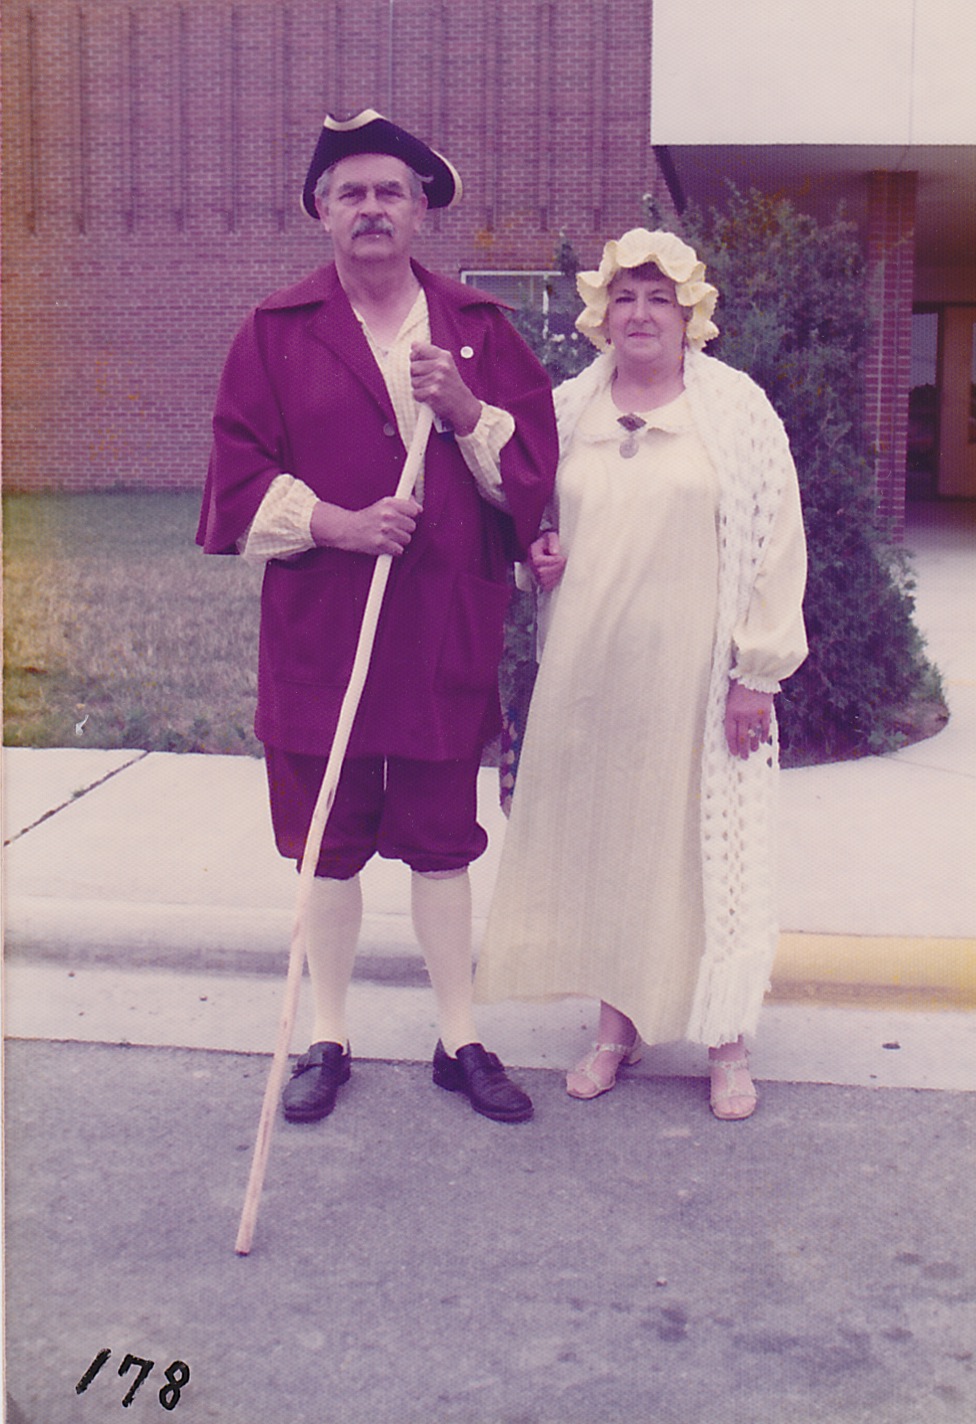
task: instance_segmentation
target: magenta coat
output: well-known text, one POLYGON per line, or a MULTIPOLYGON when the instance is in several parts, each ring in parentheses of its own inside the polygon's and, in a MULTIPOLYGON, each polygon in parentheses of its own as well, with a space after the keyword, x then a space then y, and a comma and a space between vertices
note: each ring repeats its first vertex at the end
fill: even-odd
MULTIPOLYGON (((451 434, 432 433, 425 458, 425 506, 409 548, 393 563, 369 672, 349 748, 349 755, 392 755, 432 761, 474 756, 499 727, 497 676, 508 596, 506 568, 534 537, 556 474, 557 442, 549 378, 496 303, 482 293, 414 265, 428 299, 432 342, 450 351, 475 396, 512 413, 517 429, 501 454, 501 470, 510 516, 485 503, 451 434)), ((208 553, 234 553, 273 479, 284 471, 305 482, 321 498, 348 508, 362 508, 393 492, 406 454, 383 380, 332 264, 260 304, 237 334, 225 367, 215 407, 214 440, 197 539, 208 553)), ((319 547, 293 559, 268 562, 262 592, 256 734, 265 742, 296 752, 327 755, 351 668, 374 560, 370 556, 319 547)))

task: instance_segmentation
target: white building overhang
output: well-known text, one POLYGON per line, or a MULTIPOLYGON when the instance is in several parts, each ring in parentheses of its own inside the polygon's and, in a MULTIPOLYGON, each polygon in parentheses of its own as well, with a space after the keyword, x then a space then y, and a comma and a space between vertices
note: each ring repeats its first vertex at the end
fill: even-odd
POLYGON ((867 174, 877 170, 917 172, 916 261, 920 273, 953 270, 958 299, 976 300, 976 6, 969 0, 790 0, 699 1, 691 12, 685 0, 653 0, 650 139, 684 196, 704 205, 723 204, 728 183, 791 197, 801 209, 825 218, 843 202, 851 218, 860 223, 866 214, 867 174))
POLYGON ((918 267, 935 270, 950 266, 971 272, 970 282, 976 282, 976 145, 929 146, 817 145, 753 145, 669 145, 664 152, 672 167, 680 190, 674 197, 690 199, 702 206, 724 206, 730 182, 742 192, 754 187, 767 194, 789 196, 801 210, 823 219, 831 217, 841 203, 850 219, 862 226, 867 213, 867 175, 878 170, 917 172, 916 257, 918 267))

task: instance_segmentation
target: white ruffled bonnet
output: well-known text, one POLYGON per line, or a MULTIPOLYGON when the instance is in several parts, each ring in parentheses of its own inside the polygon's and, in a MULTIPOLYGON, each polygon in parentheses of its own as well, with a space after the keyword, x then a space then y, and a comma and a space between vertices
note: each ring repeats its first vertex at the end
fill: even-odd
POLYGON ((663 274, 674 282, 677 301, 681 306, 693 308, 686 329, 686 344, 693 350, 700 350, 707 341, 718 335, 718 329, 711 319, 718 296, 717 288, 704 281, 706 268, 692 248, 672 233, 636 228, 606 243, 599 268, 577 273, 577 290, 585 305, 575 325, 599 350, 606 350, 609 344, 606 327, 609 284, 621 269, 632 269, 648 263, 654 263, 663 274))

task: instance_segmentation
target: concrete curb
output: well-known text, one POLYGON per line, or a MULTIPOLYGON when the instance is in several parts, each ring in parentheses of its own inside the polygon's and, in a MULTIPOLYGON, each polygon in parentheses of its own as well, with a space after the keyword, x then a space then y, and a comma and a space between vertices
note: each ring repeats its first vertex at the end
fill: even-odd
MULTIPOLYGON (((76 966, 111 965, 121 970, 146 968, 231 974, 284 975, 292 931, 291 912, 274 909, 246 910, 179 905, 146 907, 123 902, 79 901, 34 898, 20 901, 6 935, 6 951, 11 960, 76 966)), ((976 939, 783 933, 772 973, 771 1001, 790 1003, 825 1002, 833 1005, 976 1009, 976 939)), ((429 981, 408 922, 402 915, 366 914, 354 978, 369 983, 423 986, 429 981)), ((485 925, 475 920, 476 945, 485 925)))
POLYGON ((781 1002, 817 1001, 865 1007, 872 1003, 891 1007, 976 1009, 976 943, 974 939, 793 934, 782 934, 773 971, 771 998, 781 1002))
MULTIPOLYGON (((147 906, 133 903, 24 897, 17 902, 6 929, 6 955, 12 960, 75 965, 110 965, 119 969, 153 969, 240 974, 283 975, 286 971, 293 926, 293 910, 219 907, 180 904, 147 906)), ((423 960, 402 915, 365 914, 355 977, 381 983, 427 984, 423 960)))

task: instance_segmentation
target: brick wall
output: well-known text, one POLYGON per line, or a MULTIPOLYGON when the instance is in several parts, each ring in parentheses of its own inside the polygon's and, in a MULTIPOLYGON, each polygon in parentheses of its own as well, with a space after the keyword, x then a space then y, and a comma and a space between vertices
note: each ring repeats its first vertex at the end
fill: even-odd
POLYGON ((894 538, 903 538, 905 514, 905 479, 909 388, 911 379, 911 337, 914 273, 914 235, 917 174, 910 172, 874 172, 868 178, 868 213, 866 237, 871 302, 874 319, 874 340, 866 368, 866 399, 868 426, 874 437, 876 478, 882 514, 889 521, 894 538))
POLYGON ((126 485, 155 489, 199 488, 207 460, 211 401, 229 340, 251 304, 329 258, 325 236, 299 208, 299 192, 323 115, 375 106, 442 149, 463 175, 465 198, 458 210, 431 215, 417 256, 449 274, 468 268, 548 268, 564 231, 586 265, 596 264, 604 239, 643 221, 642 196, 652 191, 662 212, 671 204, 649 144, 650 6, 647 0, 288 0, 166 0, 9 3, 4 22, 4 463, 7 488, 84 490, 126 485))

